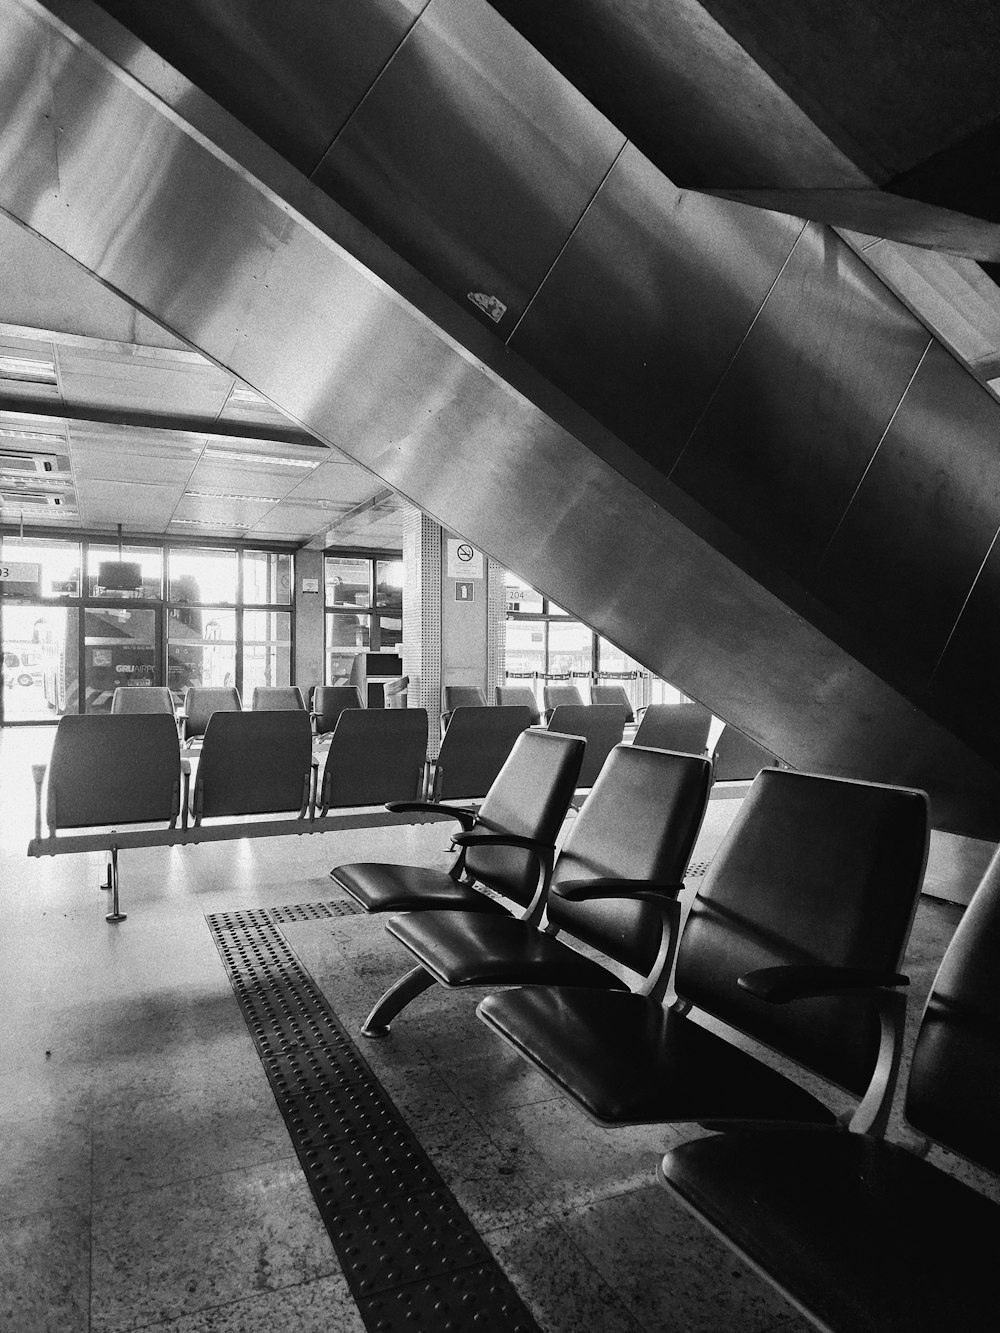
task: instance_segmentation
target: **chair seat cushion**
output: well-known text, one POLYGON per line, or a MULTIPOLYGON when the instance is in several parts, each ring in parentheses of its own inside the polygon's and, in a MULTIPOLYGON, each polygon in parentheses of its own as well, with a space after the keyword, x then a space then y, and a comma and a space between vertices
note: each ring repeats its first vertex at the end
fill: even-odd
POLYGON ((689 1121, 768 1120, 834 1123, 834 1114, 810 1094, 722 1038, 639 994, 587 989, 525 987, 486 997, 477 1008, 477 1015, 567 1093, 592 1118, 607 1125, 689 1121))
POLYGON ((429 908, 484 912, 505 913, 505 909, 484 894, 469 885, 455 882, 445 871, 422 867, 379 863, 355 863, 337 867, 330 871, 331 878, 370 912, 414 910, 429 908))
POLYGON ((999 1206, 937 1168, 894 1145, 841 1130, 807 1129, 729 1133, 682 1145, 666 1154, 661 1170, 662 1182, 824 1326, 846 1333, 938 1333, 946 1329, 981 1329, 995 1325, 998 1286, 991 1264, 1000 1218, 999 1206))
POLYGON ((390 917, 385 928, 412 951, 420 963, 441 983, 447 986, 524 983, 625 988, 624 983, 607 969, 534 926, 514 917, 489 914, 423 911, 390 917))

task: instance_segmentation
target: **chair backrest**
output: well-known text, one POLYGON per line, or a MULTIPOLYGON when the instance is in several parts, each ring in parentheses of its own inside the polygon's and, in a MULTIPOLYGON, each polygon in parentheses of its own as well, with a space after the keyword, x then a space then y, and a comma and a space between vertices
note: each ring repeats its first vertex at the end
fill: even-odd
POLYGON ((388 709, 403 709, 407 707, 407 695, 409 683, 409 676, 402 676, 384 682, 383 687, 384 706, 388 709))
POLYGON ((304 711, 247 711, 236 712, 218 711, 213 714, 206 729, 192 796, 192 807, 196 820, 204 817, 303 811, 307 808, 311 781, 312 735, 308 714, 304 711))
POLYGON ((191 686, 186 691, 184 705, 184 734, 186 739, 204 735, 211 716, 216 712, 237 712, 242 710, 240 695, 235 687, 213 687, 191 686))
POLYGON ((457 707, 484 707, 488 705, 485 691, 477 686, 444 686, 443 691, 443 711, 447 713, 453 712, 457 707))
POLYGON ((360 691, 356 686, 316 686, 312 698, 312 710, 317 734, 322 735, 333 731, 342 712, 346 709, 359 709, 364 707, 360 691))
POLYGON ((715 781, 752 780, 763 768, 780 763, 775 755, 728 723, 720 733, 714 749, 715 781))
POLYGON ((467 707, 462 706, 454 710, 442 740, 434 771, 433 799, 479 798, 486 794, 509 755, 517 738, 530 724, 530 714, 527 708, 467 707))
MULTIPOLYGON (((556 864, 553 884, 607 877, 673 883, 682 881, 705 811, 712 780, 711 762, 706 758, 622 744, 614 748, 570 828, 556 864)), ((573 902, 550 895, 547 910, 550 922, 639 973, 648 973, 656 962, 662 933, 662 915, 659 905, 630 898, 573 902)))
POLYGON ((651 704, 645 709, 633 739, 634 744, 684 753, 700 755, 706 753, 712 718, 711 711, 696 703, 678 704, 651 704))
POLYGON ((786 1004, 769 1004, 737 986, 737 977, 754 969, 782 965, 834 965, 898 972, 922 882, 928 843, 927 797, 921 791, 765 768, 758 774, 711 865, 687 917, 678 950, 674 984, 678 995, 852 1091, 865 1091, 878 1051, 879 1021, 871 997, 823 997, 786 1004))
POLYGON ((296 711, 305 710, 305 703, 300 689, 296 686, 276 687, 256 686, 253 692, 251 706, 252 711, 296 711))
POLYGON ((560 685, 543 685, 543 699, 545 711, 550 711, 559 706, 583 706, 584 702, 579 686, 562 684, 560 685))
POLYGON ((322 813, 329 808, 382 804, 389 801, 416 799, 421 793, 427 749, 428 715, 425 709, 351 709, 342 711, 332 735, 321 781, 319 803, 322 813))
POLYGON ((1000 1172, 1000 1024, 1000 986, 996 983, 1000 952, 1000 852, 993 859, 962 918, 942 960, 923 1015, 911 1063, 904 1110, 907 1119, 915 1129, 990 1170, 1000 1172))
POLYGON ((173 717, 174 713, 173 702, 170 690, 166 687, 119 686, 115 689, 112 699, 111 714, 154 714, 165 713, 173 717))
POLYGON ((631 701, 625 688, 619 684, 602 685, 598 684, 592 684, 590 692, 590 701, 592 705, 609 704, 616 704, 626 707, 626 723, 632 723, 634 719, 634 713, 631 701))
POLYGON ((67 715, 59 719, 48 769, 47 823, 53 835, 57 828, 112 826, 125 823, 166 821, 173 825, 179 812, 181 771, 178 736, 173 716, 162 713, 67 715))
MULTIPOLYGON (((576 787, 585 744, 581 738, 528 729, 520 733, 507 759, 479 808, 478 824, 487 831, 504 831, 554 844, 576 787)), ((529 903, 537 884, 537 861, 530 852, 513 848, 469 847, 464 865, 472 876, 521 904, 529 903)))
POLYGON ((549 731, 582 736, 586 741, 586 751, 578 783, 579 787, 591 787, 596 780, 611 750, 622 741, 625 723, 625 709, 622 705, 602 704, 598 705, 560 705, 555 708, 549 718, 547 725, 549 731))
POLYGON ((540 711, 533 690, 526 686, 499 686, 495 686, 495 701, 498 706, 519 706, 528 707, 531 718, 531 725, 538 725, 540 721, 540 711))

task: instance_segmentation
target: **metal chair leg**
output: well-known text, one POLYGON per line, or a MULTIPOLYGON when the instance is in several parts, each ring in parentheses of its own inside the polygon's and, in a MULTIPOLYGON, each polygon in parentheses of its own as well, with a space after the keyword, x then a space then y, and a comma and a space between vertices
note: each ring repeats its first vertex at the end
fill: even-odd
POLYGON ((389 1022, 416 997, 437 983, 435 978, 419 964, 402 977, 391 987, 387 990, 371 1011, 360 1030, 363 1035, 370 1038, 380 1039, 389 1035, 389 1022))
POLYGON ((106 915, 106 921, 113 923, 121 922, 127 919, 126 914, 119 912, 119 881, 118 858, 118 847, 114 844, 110 849, 110 858, 108 870, 112 897, 112 911, 106 915))

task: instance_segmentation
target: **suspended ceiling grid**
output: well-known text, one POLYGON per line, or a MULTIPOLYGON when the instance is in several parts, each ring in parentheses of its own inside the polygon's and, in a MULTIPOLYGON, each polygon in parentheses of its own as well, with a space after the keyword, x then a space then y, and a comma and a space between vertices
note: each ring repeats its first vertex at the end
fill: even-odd
POLYGON ((377 478, 300 427, 243 382, 193 350, 52 245, 0 213, 0 451, 55 453, 55 472, 26 475, 22 466, 0 463, 0 499, 5 522, 52 528, 123 529, 134 533, 398 549, 402 539, 402 502, 377 478))

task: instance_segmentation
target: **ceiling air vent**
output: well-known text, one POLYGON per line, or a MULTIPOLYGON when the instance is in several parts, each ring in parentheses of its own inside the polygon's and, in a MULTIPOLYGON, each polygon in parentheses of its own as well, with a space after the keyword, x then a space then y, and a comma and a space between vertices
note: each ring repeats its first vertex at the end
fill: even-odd
POLYGON ((57 456, 52 454, 28 453, 0 449, 0 474, 11 475, 30 475, 54 473, 57 469, 57 456))
POLYGON ((65 497, 57 493, 44 491, 10 488, 12 489, 0 489, 0 502, 13 508, 51 508, 62 507, 65 503, 65 497))

